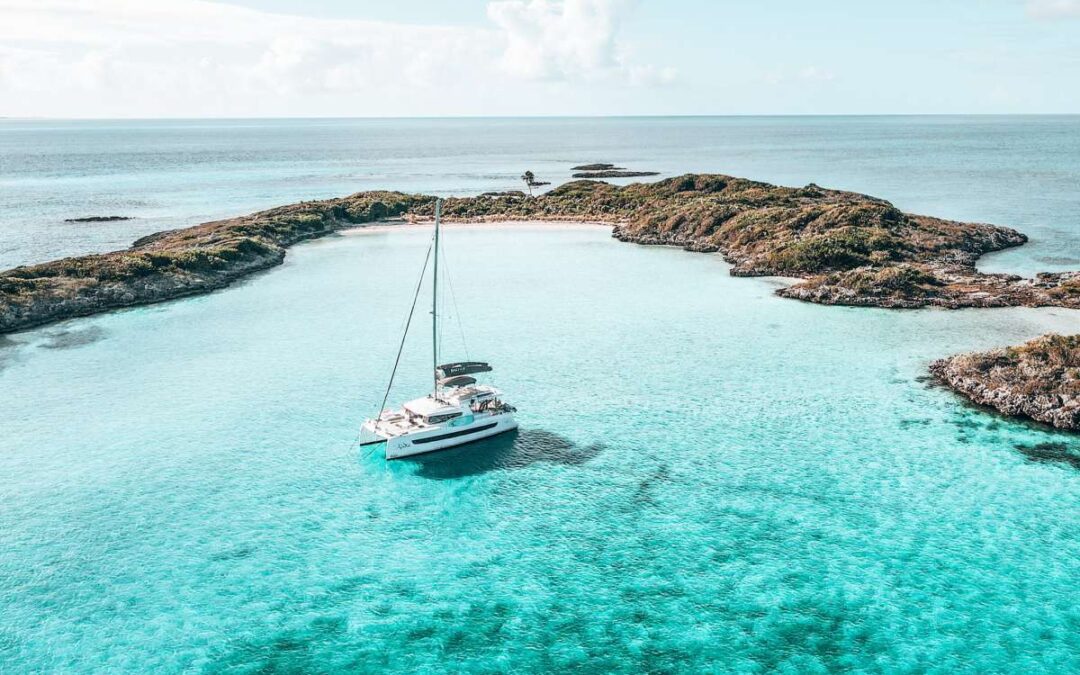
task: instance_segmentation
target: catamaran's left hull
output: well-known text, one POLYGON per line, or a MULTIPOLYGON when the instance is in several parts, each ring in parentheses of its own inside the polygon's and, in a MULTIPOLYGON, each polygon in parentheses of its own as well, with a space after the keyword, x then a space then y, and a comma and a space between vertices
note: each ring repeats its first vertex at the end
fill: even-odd
POLYGON ((409 457, 444 450, 514 430, 519 426, 511 413, 505 413, 495 416, 479 418, 471 425, 457 428, 452 427, 412 434, 403 435, 387 439, 385 454, 387 460, 409 457))

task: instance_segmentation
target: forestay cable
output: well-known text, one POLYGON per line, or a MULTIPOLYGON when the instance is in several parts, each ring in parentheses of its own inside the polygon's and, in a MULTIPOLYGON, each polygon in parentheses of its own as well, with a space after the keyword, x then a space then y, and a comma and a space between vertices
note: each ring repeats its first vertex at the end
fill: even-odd
POLYGON ((431 252, 434 240, 432 240, 432 244, 430 244, 425 257, 408 316, 391 375, 383 399, 375 418, 377 421, 385 408, 402 355, 410 325, 413 317, 427 267, 431 256, 431 252))

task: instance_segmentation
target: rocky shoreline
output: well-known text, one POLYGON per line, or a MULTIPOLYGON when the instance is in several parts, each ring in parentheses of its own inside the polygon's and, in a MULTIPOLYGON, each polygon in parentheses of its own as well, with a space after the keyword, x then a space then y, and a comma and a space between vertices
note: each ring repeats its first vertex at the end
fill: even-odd
POLYGON ((906 309, 934 306, 948 309, 1026 306, 1030 307, 1053 306, 1080 308, 1080 272, 1040 273, 1033 280, 1015 275, 979 273, 973 267, 948 264, 903 264, 879 268, 863 268, 816 277, 777 291, 779 296, 817 303, 906 309))
POLYGON ((931 372, 952 389, 975 403, 993 408, 1006 415, 1026 417, 1065 430, 1080 431, 1080 335, 1064 336, 1050 334, 1018 346, 996 349, 991 351, 956 355, 934 362, 930 367, 931 372))
MULTIPOLYGON (((1041 274, 1034 279, 979 272, 974 265, 980 255, 1026 243, 1026 236, 1012 229, 987 224, 965 223, 905 213, 884 200, 856 193, 827 189, 811 184, 801 188, 783 187, 729 176, 692 174, 653 182, 619 186, 592 180, 571 181, 535 198, 515 191, 445 199, 442 214, 449 221, 533 220, 602 222, 612 225, 615 239, 646 245, 674 245, 693 251, 720 253, 732 266, 733 276, 790 276, 802 280, 777 292, 781 296, 815 303, 889 308, 1047 306, 1080 308, 1080 272, 1041 274)), ((435 197, 394 192, 365 192, 342 198, 293 204, 250 215, 142 237, 127 250, 69 258, 0 272, 0 334, 119 308, 158 302, 222 288, 242 277, 281 263, 289 245, 347 228, 391 218, 421 220, 433 217, 435 197)), ((947 366, 935 365, 936 370, 953 388, 974 398, 971 377, 949 376, 947 366)), ((1022 412, 1038 420, 1050 413, 1022 412)), ((1023 380, 1016 378, 1016 391, 1022 396, 1023 380)))

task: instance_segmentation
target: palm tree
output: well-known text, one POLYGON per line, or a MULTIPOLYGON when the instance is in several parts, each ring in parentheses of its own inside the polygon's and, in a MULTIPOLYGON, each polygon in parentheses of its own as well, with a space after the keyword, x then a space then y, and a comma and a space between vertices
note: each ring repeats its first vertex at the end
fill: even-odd
POLYGON ((535 176, 532 171, 525 171, 521 178, 526 184, 528 188, 530 196, 532 196, 532 188, 534 184, 535 180, 535 176))

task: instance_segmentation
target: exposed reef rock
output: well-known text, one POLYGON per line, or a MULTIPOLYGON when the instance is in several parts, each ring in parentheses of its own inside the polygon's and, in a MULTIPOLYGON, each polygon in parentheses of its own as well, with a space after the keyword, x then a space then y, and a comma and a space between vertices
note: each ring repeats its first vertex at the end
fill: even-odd
POLYGON ((973 307, 1042 306, 1058 306, 1080 309, 1080 272, 1058 273, 1041 273, 1033 280, 1014 275, 979 273, 970 266, 902 263, 882 267, 863 267, 816 277, 777 291, 780 296, 820 303, 895 308, 917 308, 929 305, 952 309, 973 307))
MULTIPOLYGON (((687 175, 655 182, 619 186, 587 179, 568 183, 533 198, 517 192, 445 199, 443 213, 447 220, 584 220, 611 223, 617 239, 643 244, 674 245, 695 251, 718 252, 734 265, 732 275, 774 275, 802 277, 804 281, 780 292, 785 296, 823 303, 893 307, 979 307, 1025 305, 1079 306, 1080 274, 1044 274, 1033 280, 977 273, 973 264, 980 254, 1024 243, 1027 237, 1013 230, 984 224, 963 223, 903 213, 886 201, 859 194, 816 187, 790 188, 721 175, 687 175)), ((142 237, 129 250, 60 260, 0 272, 0 333, 125 306, 151 303, 222 287, 245 275, 280 263, 289 245, 350 226, 398 216, 419 220, 433 216, 435 197, 388 192, 366 192, 343 198, 294 204, 246 216, 142 237)))
POLYGON ((659 172, 653 171, 643 171, 631 170, 611 164, 605 163, 595 163, 593 164, 585 164, 572 167, 572 177, 580 179, 615 178, 632 177, 642 177, 659 175, 659 172))
POLYGON ((651 171, 645 171, 627 170, 626 168, 606 163, 594 163, 581 165, 572 167, 572 177, 582 179, 612 178, 633 177, 642 177, 659 175, 659 172, 651 171))
POLYGON ((1080 430, 1080 335, 1064 336, 1052 334, 1041 337, 1019 346, 997 349, 987 352, 955 355, 935 362, 930 367, 932 372, 954 390, 976 403, 994 408, 1007 415, 1027 417, 1063 429, 1080 430))
POLYGON ((659 172, 651 171, 639 171, 616 169, 611 170, 605 170, 578 172, 572 174, 573 178, 593 179, 599 178, 641 177, 659 175, 659 172))
POLYGON ((73 223, 108 222, 132 220, 132 217, 124 216, 91 216, 65 219, 64 222, 73 223))

